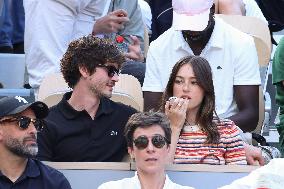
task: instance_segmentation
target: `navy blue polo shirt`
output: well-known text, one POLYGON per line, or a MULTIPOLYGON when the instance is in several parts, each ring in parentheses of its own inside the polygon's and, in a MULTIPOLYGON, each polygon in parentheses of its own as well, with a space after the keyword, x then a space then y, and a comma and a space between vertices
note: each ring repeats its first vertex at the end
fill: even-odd
POLYGON ((23 173, 14 183, 8 178, 0 172, 0 189, 71 189, 71 187, 68 181, 63 174, 55 169, 48 166, 44 164, 37 160, 32 159, 28 159, 27 165, 25 170, 23 173))
POLYGON ((61 162, 67 161, 68 162, 120 162, 127 152, 127 147, 126 140, 124 136, 124 128, 130 116, 137 111, 129 106, 119 103, 114 102, 107 98, 102 98, 94 119, 91 118, 87 111, 76 111, 67 101, 71 96, 71 92, 65 94, 62 100, 58 104, 51 108, 48 116, 46 119, 46 126, 41 133, 38 134, 38 140, 39 150, 38 157, 40 160, 61 162))

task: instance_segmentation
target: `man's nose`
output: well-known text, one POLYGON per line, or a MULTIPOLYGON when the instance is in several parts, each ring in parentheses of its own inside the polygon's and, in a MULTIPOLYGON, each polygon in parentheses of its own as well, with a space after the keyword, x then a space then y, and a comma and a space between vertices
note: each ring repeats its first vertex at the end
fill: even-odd
POLYGON ((152 152, 156 149, 155 148, 151 141, 149 141, 148 145, 146 149, 147 149, 147 152, 152 152))
POLYGON ((29 133, 37 133, 37 130, 35 126, 33 121, 32 120, 29 124, 28 128, 27 128, 29 133))
POLYGON ((119 75, 118 74, 114 74, 114 75, 111 79, 116 82, 118 82, 119 78, 119 75))

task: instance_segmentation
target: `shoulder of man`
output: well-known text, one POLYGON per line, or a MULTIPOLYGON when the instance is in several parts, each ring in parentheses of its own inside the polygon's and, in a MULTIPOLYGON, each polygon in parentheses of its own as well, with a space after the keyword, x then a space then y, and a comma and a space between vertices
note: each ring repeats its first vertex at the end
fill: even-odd
POLYGON ((136 109, 128 105, 126 105, 120 102, 116 102, 109 99, 108 100, 115 111, 118 111, 124 114, 129 114, 131 115, 138 112, 136 109))
POLYGON ((54 168, 51 167, 45 164, 38 160, 34 159, 32 159, 38 167, 40 171, 40 174, 43 179, 43 181, 54 189, 71 189, 70 183, 69 182, 63 174, 64 173, 62 173, 54 168))

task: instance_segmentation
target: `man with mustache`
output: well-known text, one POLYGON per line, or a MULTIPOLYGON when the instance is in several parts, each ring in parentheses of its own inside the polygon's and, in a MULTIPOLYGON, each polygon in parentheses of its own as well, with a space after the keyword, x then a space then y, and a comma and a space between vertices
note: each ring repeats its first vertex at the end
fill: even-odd
POLYGON ((44 123, 42 119, 46 117, 48 113, 48 109, 47 105, 41 102, 28 103, 28 101, 22 97, 18 96, 14 97, 5 97, 0 99, 0 175, 0 189, 8 188, 25 189, 30 188, 51 189, 71 189, 69 182, 67 180, 62 173, 48 166, 33 158, 35 157, 38 151, 37 138, 37 133, 45 128, 44 123))
POLYGON ((91 162, 98 161, 109 161, 114 162, 121 161, 126 152, 126 142, 123 135, 124 127, 128 119, 136 110, 128 106, 110 100, 114 86, 117 81, 121 66, 126 60, 121 51, 119 51, 115 44, 108 40, 99 38, 90 35, 78 39, 70 43, 68 48, 61 61, 61 71, 66 82, 73 91, 66 93, 61 101, 55 106, 50 108, 50 113, 46 119, 47 127, 39 136, 39 151, 38 158, 41 160, 54 161, 58 162, 67 161, 91 162))

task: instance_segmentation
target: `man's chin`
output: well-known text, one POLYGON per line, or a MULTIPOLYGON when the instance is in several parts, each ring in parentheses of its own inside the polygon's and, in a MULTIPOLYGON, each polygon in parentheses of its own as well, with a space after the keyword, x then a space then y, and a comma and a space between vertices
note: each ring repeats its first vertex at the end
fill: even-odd
POLYGON ((104 93, 102 96, 107 98, 111 98, 112 96, 112 92, 108 93, 104 93))

